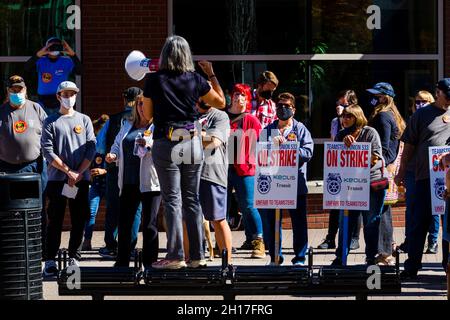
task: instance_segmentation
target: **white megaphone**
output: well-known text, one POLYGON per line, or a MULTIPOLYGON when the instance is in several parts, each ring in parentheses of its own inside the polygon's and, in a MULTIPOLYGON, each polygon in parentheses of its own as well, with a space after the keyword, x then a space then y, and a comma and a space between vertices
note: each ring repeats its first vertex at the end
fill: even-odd
POLYGON ((134 80, 139 81, 143 79, 147 73, 150 73, 158 71, 159 59, 151 59, 147 58, 142 52, 135 50, 130 53, 127 58, 125 62, 125 68, 129 76, 134 80))

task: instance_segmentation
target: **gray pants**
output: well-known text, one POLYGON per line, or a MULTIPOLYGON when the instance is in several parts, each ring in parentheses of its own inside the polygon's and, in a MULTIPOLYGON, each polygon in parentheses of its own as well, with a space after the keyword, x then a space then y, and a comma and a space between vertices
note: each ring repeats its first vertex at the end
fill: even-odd
POLYGON ((163 138, 154 141, 153 150, 152 148, 153 159, 161 187, 161 192, 164 202, 166 224, 167 226, 167 254, 166 259, 173 260, 184 260, 183 237, 183 214, 184 216, 188 234, 190 251, 190 260, 199 260, 204 259, 203 241, 204 237, 203 222, 203 215, 200 207, 199 198, 199 192, 200 176, 202 167, 203 153, 199 140, 195 139, 191 142, 173 142, 163 138), (184 159, 180 164, 180 157, 184 159))

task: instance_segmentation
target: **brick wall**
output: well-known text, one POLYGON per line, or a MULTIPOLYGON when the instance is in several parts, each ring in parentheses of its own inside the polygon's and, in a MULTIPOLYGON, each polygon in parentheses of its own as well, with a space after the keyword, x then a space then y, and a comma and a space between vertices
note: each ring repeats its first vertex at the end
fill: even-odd
POLYGON ((144 52, 149 57, 158 56, 167 34, 167 0, 113 0, 107 1, 89 0, 81 3, 82 18, 82 58, 84 71, 83 78, 83 112, 92 117, 96 117, 103 113, 111 114, 122 110, 123 106, 121 94, 125 88, 138 85, 142 87, 144 82, 138 83, 130 79, 124 69, 124 62, 128 54, 133 50, 137 49, 144 52))
POLYGON ((444 37, 445 57, 445 65, 444 76, 446 77, 450 77, 450 17, 450 0, 445 0, 444 3, 445 8, 444 25, 445 23, 444 32, 444 37))
MULTIPOLYGON (((322 194, 312 194, 308 196, 308 217, 307 215, 309 229, 324 229, 328 228, 328 210, 322 210, 322 194)), ((401 203, 392 207, 393 227, 404 227, 404 218, 405 208, 403 203, 401 203)), ((98 216, 97 215, 95 230, 103 230, 105 213, 105 204, 103 200, 100 206, 98 216)), ((291 229, 291 223, 288 211, 283 211, 283 229, 291 229)), ((68 212, 66 212, 64 227, 65 230, 70 230, 70 221, 68 212)), ((161 209, 159 214, 162 214, 161 209)))

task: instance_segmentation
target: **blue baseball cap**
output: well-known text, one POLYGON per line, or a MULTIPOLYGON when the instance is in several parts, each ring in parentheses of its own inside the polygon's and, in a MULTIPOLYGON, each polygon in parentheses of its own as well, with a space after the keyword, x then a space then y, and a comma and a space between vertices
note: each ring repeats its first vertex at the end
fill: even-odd
POLYGON ((450 78, 445 78, 441 80, 437 83, 437 88, 444 92, 449 100, 450 98, 450 78))
POLYGON ((395 93, 393 88, 391 84, 383 82, 379 83, 378 83, 371 89, 367 89, 367 91, 373 94, 379 94, 391 96, 393 98, 395 97, 395 93))

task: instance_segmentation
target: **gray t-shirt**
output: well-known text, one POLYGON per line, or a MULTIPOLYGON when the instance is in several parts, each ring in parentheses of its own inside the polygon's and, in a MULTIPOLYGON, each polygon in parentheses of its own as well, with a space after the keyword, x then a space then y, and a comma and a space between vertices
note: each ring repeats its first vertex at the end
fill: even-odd
MULTIPOLYGON (((371 143, 371 153, 380 159, 371 167, 370 171, 370 175, 371 181, 379 179, 382 177, 382 167, 384 163, 384 159, 382 153, 382 149, 381 140, 379 135, 377 131, 373 128, 369 126, 366 126, 362 128, 360 133, 356 140, 358 142, 366 142, 371 143)), ((350 133, 345 129, 339 132, 334 141, 338 141, 342 142, 343 139, 350 133)))
MULTIPOLYGON (((68 116, 57 113, 50 116, 45 120, 41 141, 44 155, 47 160, 50 164, 55 160, 57 156, 67 165, 73 170, 77 170, 85 159, 93 161, 96 151, 96 140, 91 119, 87 116, 81 113, 75 111, 74 115, 68 116)), ((48 167, 48 181, 66 181, 67 175, 63 172, 50 165, 48 167)), ((90 174, 88 169, 83 173, 83 180, 90 180, 90 174)))
POLYGON ((228 182, 228 170, 227 147, 228 136, 230 129, 229 119, 226 113, 212 107, 209 112, 199 120, 203 124, 202 128, 206 131, 206 135, 219 139, 222 143, 218 148, 214 149, 207 148, 205 151, 205 159, 201 175, 201 179, 226 187, 228 182))
POLYGON ((418 110, 412 115, 401 139, 405 143, 415 146, 415 153, 416 159, 415 174, 416 180, 420 180, 429 179, 429 152, 428 148, 432 146, 442 146, 449 145, 450 139, 450 110, 444 110, 432 104, 418 110))
POLYGON ((19 109, 12 108, 8 102, 0 107, 0 160, 12 164, 20 164, 33 161, 37 159, 41 153, 41 146, 40 142, 42 131, 42 126, 47 116, 42 107, 37 103, 27 100, 24 106, 19 109))

